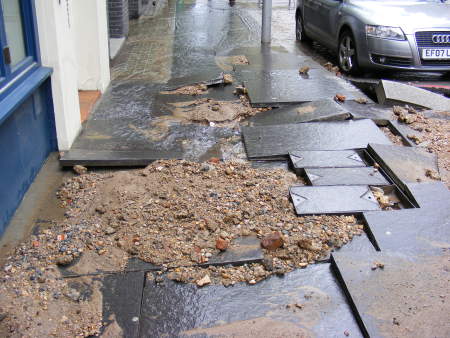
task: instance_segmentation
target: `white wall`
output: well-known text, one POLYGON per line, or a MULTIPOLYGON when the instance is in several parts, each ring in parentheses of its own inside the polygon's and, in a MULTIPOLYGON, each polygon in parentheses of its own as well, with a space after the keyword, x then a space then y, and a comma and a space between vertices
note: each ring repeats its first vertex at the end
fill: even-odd
POLYGON ((107 5, 106 0, 76 0, 72 2, 74 23, 73 21, 76 47, 75 50, 78 66, 77 75, 78 73, 78 88, 81 90, 98 90, 104 92, 110 81, 109 57, 108 34, 107 11, 107 5))
POLYGON ((53 68, 54 72, 52 76, 52 90, 55 115, 58 144, 60 150, 68 150, 81 129, 79 100, 77 78, 78 68, 75 50, 75 40, 73 28, 73 22, 71 5, 74 0, 36 0, 36 15, 37 17, 41 56, 43 65, 53 68))

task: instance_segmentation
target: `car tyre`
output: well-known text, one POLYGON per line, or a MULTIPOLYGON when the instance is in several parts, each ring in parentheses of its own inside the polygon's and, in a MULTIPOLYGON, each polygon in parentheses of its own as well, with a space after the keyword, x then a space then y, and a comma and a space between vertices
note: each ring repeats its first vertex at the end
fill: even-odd
POLYGON ((359 67, 357 59, 357 50, 355 40, 351 31, 345 30, 340 36, 339 40, 338 51, 338 60, 339 66, 342 72, 346 74, 355 74, 359 73, 359 67))
POLYGON ((298 13, 298 15, 296 15, 296 40, 300 42, 305 42, 310 40, 307 36, 304 29, 303 22, 301 15, 301 13, 298 13))

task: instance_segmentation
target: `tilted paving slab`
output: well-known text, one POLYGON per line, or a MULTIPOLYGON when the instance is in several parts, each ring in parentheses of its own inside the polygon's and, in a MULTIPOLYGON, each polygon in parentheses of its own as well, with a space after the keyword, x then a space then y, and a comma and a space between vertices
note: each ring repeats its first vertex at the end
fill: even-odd
POLYGON ((431 256, 427 257, 417 256, 412 257, 401 252, 379 252, 369 255, 357 252, 332 253, 332 265, 353 309, 361 329, 366 337, 395 337, 404 336, 431 337, 442 337, 447 336, 450 328, 448 321, 449 305, 445 298, 448 293, 448 271, 450 267, 448 251, 439 256, 431 256), (377 263, 384 267, 375 268, 377 263))
POLYGON ((340 105, 349 112, 354 119, 370 119, 374 121, 378 125, 382 126, 386 126, 389 120, 394 120, 394 115, 392 111, 392 107, 387 105, 381 105, 369 102, 365 104, 360 104, 353 100, 347 100, 340 105))
POLYGON ((378 102, 382 104, 391 102, 392 103, 400 103, 409 104, 440 111, 450 111, 450 99, 438 94, 430 92, 430 91, 397 82, 385 80, 381 80, 376 88, 376 91, 378 102))
POLYGON ((355 186, 296 186, 290 187, 290 195, 296 211, 297 215, 320 214, 334 214, 357 213, 365 211, 371 211, 380 210, 380 207, 376 199, 367 185, 357 185, 355 186))
POLYGON ((268 71, 262 70, 258 72, 247 70, 242 70, 241 74, 244 84, 248 91, 248 95, 252 106, 274 106, 286 103, 299 103, 327 99, 331 99, 337 94, 345 95, 347 99, 354 99, 366 96, 346 81, 337 77, 326 70, 318 69, 310 69, 307 75, 301 76, 298 70, 293 70, 278 70, 268 71))
POLYGON ((371 185, 375 186, 380 185, 389 185, 390 183, 380 172, 373 167, 362 167, 358 168, 311 168, 305 169, 305 173, 310 183, 314 186, 345 185, 371 185))
POLYGON ((364 160, 357 151, 351 150, 342 150, 340 151, 294 151, 288 154, 295 171, 306 168, 337 168, 362 167, 367 166, 364 160))
POLYGON ((172 337, 195 336, 294 336, 298 335, 324 337, 334 336, 338 333, 343 335, 346 330, 354 337, 361 337, 360 331, 342 292, 334 277, 329 264, 316 264, 287 274, 282 277, 273 276, 254 285, 238 283, 231 287, 225 287, 221 285, 211 285, 200 288, 192 284, 180 284, 167 279, 161 284, 156 284, 148 278, 144 289, 142 315, 140 319, 142 337, 152 336, 157 337, 168 336, 172 337), (303 305, 302 310, 295 307, 296 303, 303 305), (288 309, 287 304, 293 304, 288 309))
POLYGON ((416 183, 407 185, 407 189, 417 202, 419 208, 384 212, 365 212, 363 216, 377 248, 382 251, 395 251, 399 250, 406 254, 417 255, 424 255, 439 254, 443 248, 450 248, 450 192, 446 186, 440 182, 433 183, 416 183))
POLYGON ((241 128, 248 159, 261 159, 286 157, 289 152, 304 150, 338 150, 361 149, 366 148, 369 143, 391 144, 391 142, 377 126, 372 120, 359 120, 357 121, 327 122, 317 122, 271 126, 245 127, 241 128))
POLYGON ((391 120, 388 124, 389 129, 396 135, 400 136, 402 139, 404 144, 413 147, 417 145, 413 140, 408 137, 410 136, 416 136, 420 138, 421 137, 421 133, 407 126, 406 124, 398 122, 397 120, 391 120))
POLYGON ((323 121, 339 121, 349 119, 351 115, 337 103, 333 100, 329 100, 315 101, 302 104, 277 108, 259 113, 246 120, 250 126, 273 125, 297 123, 323 121))
POLYGON ((418 148, 406 147, 391 145, 369 144, 367 151, 401 189, 406 189, 405 183, 430 182, 436 182, 425 174, 427 170, 432 170, 438 173, 437 159, 436 155, 429 153, 423 149, 418 148))

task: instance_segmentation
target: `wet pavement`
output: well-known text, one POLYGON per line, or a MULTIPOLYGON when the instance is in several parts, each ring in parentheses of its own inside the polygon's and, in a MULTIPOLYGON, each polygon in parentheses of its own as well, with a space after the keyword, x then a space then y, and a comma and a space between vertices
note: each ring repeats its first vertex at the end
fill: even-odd
MULTIPOLYGON (((273 41, 270 47, 260 47, 260 4, 248 1, 169 0, 159 3, 155 12, 131 23, 129 40, 112 64, 112 84, 97 105, 71 150, 62 159, 63 165, 144 165, 160 158, 205 161, 213 157, 225 160, 240 160, 270 158, 272 162, 252 162, 256 168, 288 168, 287 158, 290 152, 297 174, 309 166, 301 163, 307 152, 313 168, 333 167, 307 171, 310 183, 332 171, 324 186, 291 188, 292 199, 299 214, 347 213, 354 214, 369 210, 378 210, 367 214, 365 233, 337 251, 335 257, 279 277, 272 277, 255 285, 239 284, 229 287, 214 285, 201 288, 172 281, 160 275, 161 268, 131 259, 123 274, 105 269, 92 271, 81 260, 66 270, 66 277, 76 278, 84 274, 102 275, 105 335, 116 325, 116 335, 131 337, 193 336, 197 337, 220 336, 349 336, 390 335, 393 323, 385 320, 371 325, 365 315, 370 310, 360 283, 370 283, 374 303, 380 307, 379 313, 391 315, 385 304, 376 303, 377 281, 403 283, 401 273, 390 279, 373 279, 353 266, 368 265, 379 257, 401 271, 404 261, 388 252, 376 253, 384 243, 391 243, 385 232, 370 231, 373 224, 387 222, 398 215, 416 215, 425 230, 430 224, 443 230, 443 224, 428 216, 428 210, 414 198, 428 200, 435 192, 406 185, 402 175, 380 160, 383 168, 374 176, 369 175, 374 162, 364 150, 371 141, 390 147, 391 143, 376 125, 387 125, 393 117, 390 106, 377 105, 368 98, 368 104, 360 104, 350 100, 364 97, 364 93, 319 65, 335 58, 318 44, 302 45, 295 43, 294 3, 277 0, 273 2, 273 41), (198 108, 198 101, 210 99, 237 105, 241 99, 234 93, 235 85, 247 84, 252 104, 269 104, 275 108, 246 118, 221 124, 207 120, 195 121, 180 117, 180 109, 198 108), (399 208, 417 208, 383 213, 370 186, 379 184, 397 195, 405 194, 417 203, 406 202, 399 208), (233 74, 233 85, 215 84, 193 96, 171 92, 181 87, 220 78, 223 73, 233 74), (390 184, 392 177, 384 174, 391 168, 403 191, 390 184), (347 95, 346 102, 337 103, 333 98, 338 93, 347 95), (332 169, 341 166, 367 167, 344 171, 332 169), (300 67, 310 68, 305 77, 297 74, 300 67), (336 158, 328 158, 325 150, 335 150, 336 158), (234 62, 244 55, 249 65, 234 62), (244 146, 240 130, 247 134, 244 146), (377 219, 380 214, 386 215, 386 219, 377 219), (356 172, 361 181, 354 182, 356 172)), ((262 259, 258 239, 244 252, 231 252, 210 261, 215 264, 256 262, 262 259)), ((406 242, 405 251, 414 250, 414 244, 406 242)), ((429 270, 440 277, 443 271, 429 270)), ((409 73, 400 78, 410 79, 409 73)), ((416 272, 410 278, 419 278, 416 272)))

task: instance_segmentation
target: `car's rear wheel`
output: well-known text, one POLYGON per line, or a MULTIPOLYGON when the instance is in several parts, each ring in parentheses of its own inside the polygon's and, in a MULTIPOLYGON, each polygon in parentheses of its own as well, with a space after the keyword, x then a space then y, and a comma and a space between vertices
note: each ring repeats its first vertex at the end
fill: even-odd
POLYGON ((301 42, 305 42, 309 40, 309 39, 305 33, 303 22, 301 15, 301 13, 298 13, 296 16, 296 40, 301 42))
POLYGON ((357 58, 357 51, 355 41, 352 33, 348 29, 341 34, 339 41, 338 54, 339 68, 345 73, 350 74, 354 74, 358 73, 359 69, 357 58))

